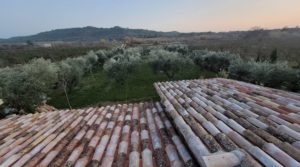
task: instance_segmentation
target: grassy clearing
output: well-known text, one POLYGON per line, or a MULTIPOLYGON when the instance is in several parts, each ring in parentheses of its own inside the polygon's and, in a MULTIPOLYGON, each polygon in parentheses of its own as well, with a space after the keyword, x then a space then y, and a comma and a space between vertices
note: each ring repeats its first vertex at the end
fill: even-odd
MULTIPOLYGON (((69 94, 70 100, 72 107, 76 108, 89 106, 94 105, 99 105, 111 102, 130 102, 148 100, 160 100, 154 88, 153 83, 159 81, 167 81, 168 79, 165 75, 161 74, 154 74, 151 69, 148 65, 143 65, 138 67, 137 71, 127 79, 126 84, 122 85, 116 83, 109 80, 103 71, 99 71, 93 74, 88 75, 84 77, 78 87, 69 94)), ((205 78, 214 77, 215 75, 214 73, 202 70, 197 66, 193 66, 181 72, 175 76, 175 80, 189 79, 193 79, 201 77, 201 76, 205 78)), ((66 99, 63 93, 54 93, 52 96, 52 100, 48 103, 58 108, 66 108, 68 107, 66 99)))

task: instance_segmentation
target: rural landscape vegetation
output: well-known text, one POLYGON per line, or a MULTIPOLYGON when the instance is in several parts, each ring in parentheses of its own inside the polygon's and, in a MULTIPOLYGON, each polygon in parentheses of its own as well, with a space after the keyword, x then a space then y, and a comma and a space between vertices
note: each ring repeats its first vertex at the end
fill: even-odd
POLYGON ((35 0, 2 0, 0 6, 0 167, 182 167, 300 167, 300 7, 300 0, 196 0, 149 1, 135 0, 91 0, 87 1, 77 0, 68 1, 60 0, 43 1, 35 0))
POLYGON ((184 33, 166 33, 143 30, 134 30, 117 27, 106 30, 88 27, 80 29, 55 30, 33 36, 3 40, 0 51, 0 85, 2 103, 1 108, 2 117, 12 113, 33 113, 38 106, 46 103, 57 108, 75 108, 119 102, 131 102, 143 100, 158 100, 158 96, 153 87, 153 83, 161 81, 219 77, 229 78, 252 83, 264 86, 296 92, 300 90, 299 50, 300 34, 300 28, 287 28, 271 30, 265 30, 261 28, 255 28, 248 31, 240 32, 214 33, 198 33, 194 34, 184 33), (72 31, 75 36, 61 36, 57 39, 57 33, 72 31), (50 43, 51 47, 42 45, 49 40, 66 40, 62 43, 50 43), (237 38, 243 39, 242 43, 229 45, 227 41, 234 42, 237 38), (103 38, 99 41, 94 41, 92 37, 98 36, 103 38), (83 42, 78 39, 86 39, 90 42, 83 42), (100 36, 103 30, 107 36, 100 36), (94 34, 89 36, 82 36, 82 34, 94 34))
POLYGON ((158 31, 146 29, 126 28, 117 25, 110 28, 106 28, 91 26, 55 29, 25 36, 16 36, 0 39, 0 116, 4 117, 11 114, 17 114, 34 113, 38 107, 46 104, 59 109, 70 108, 77 108, 121 102, 131 102, 147 100, 160 100, 153 86, 155 82, 161 81, 180 80, 221 77, 243 81, 272 88, 296 92, 300 92, 300 27, 284 25, 280 27, 272 28, 265 28, 255 24, 247 30, 209 31, 200 32, 158 31))

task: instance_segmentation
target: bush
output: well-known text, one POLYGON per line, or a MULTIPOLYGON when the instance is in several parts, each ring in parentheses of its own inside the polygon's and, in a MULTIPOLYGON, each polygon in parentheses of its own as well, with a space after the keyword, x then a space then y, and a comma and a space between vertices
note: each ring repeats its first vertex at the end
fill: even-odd
POLYGON ((223 70, 221 70, 221 71, 217 73, 217 77, 224 78, 228 78, 229 75, 227 71, 223 70))
POLYGON ((152 50, 149 55, 149 61, 151 65, 154 72, 155 73, 159 72, 163 72, 168 78, 169 79, 174 79, 175 76, 179 71, 185 69, 183 68, 188 68, 188 66, 193 64, 191 60, 191 59, 186 56, 182 55, 177 52, 172 52, 160 49, 155 49, 157 50, 152 50))

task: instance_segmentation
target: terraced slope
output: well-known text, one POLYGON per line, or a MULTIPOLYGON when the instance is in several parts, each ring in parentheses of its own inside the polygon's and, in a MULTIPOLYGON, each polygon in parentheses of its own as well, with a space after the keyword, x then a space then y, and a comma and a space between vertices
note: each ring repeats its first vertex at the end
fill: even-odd
POLYGON ((274 167, 281 166, 296 167, 300 166, 300 95, 283 91, 271 89, 259 86, 231 80, 217 79, 170 82, 155 83, 155 87, 166 109, 166 113, 172 120, 184 138, 198 163, 204 166, 208 164, 219 166, 225 165, 229 166, 239 162, 241 166, 270 166, 274 167), (228 152, 231 158, 223 162, 221 157, 206 159, 205 157, 211 155, 217 155, 221 152, 228 152), (240 162, 233 155, 239 157, 240 162), (240 151, 237 155, 236 151, 240 151))
POLYGON ((141 103, 137 104, 129 104, 108 106, 99 108, 92 108, 76 110, 67 110, 44 113, 39 113, 22 116, 16 116, 6 119, 0 121, 0 167, 11 166, 16 167, 27 166, 29 167, 34 166, 75 166, 79 167, 88 166, 128 166, 132 167, 141 166, 195 166, 193 159, 164 113, 159 103, 141 103))

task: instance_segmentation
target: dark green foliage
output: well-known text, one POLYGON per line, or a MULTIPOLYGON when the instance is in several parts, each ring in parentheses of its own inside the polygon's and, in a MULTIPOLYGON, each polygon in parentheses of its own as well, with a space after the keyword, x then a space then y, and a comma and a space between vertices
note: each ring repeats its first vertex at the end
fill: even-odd
POLYGON ((247 62, 244 62, 244 61, 240 59, 238 60, 233 61, 231 65, 230 65, 228 70, 229 74, 229 78, 230 78, 234 79, 248 82, 252 82, 251 65, 252 67, 251 63, 247 62))
POLYGON ((228 68, 233 60, 239 59, 239 56, 237 55, 231 54, 228 52, 217 52, 202 50, 198 51, 198 50, 192 53, 191 57, 195 63, 196 64, 203 68, 214 72, 218 72, 224 70, 228 70, 228 68))
POLYGON ((300 78, 299 74, 299 70, 291 69, 293 68, 289 67, 287 63, 277 63, 271 64, 267 62, 263 62, 245 61, 240 60, 238 61, 234 61, 231 66, 230 64, 229 71, 229 76, 230 78, 240 80, 257 84, 265 86, 279 89, 283 89, 293 91, 298 91, 300 90, 300 86, 299 82, 300 78))
POLYGON ((35 58, 40 58, 49 59, 54 62, 60 61, 65 59, 70 58, 81 56, 87 53, 88 51, 93 50, 97 50, 101 47, 79 47, 74 46, 70 47, 65 47, 43 48, 37 47, 21 48, 12 48, 0 49, 0 67, 4 67, 13 65, 18 64, 25 64, 29 62, 31 60, 35 58))
POLYGON ((277 53, 277 49, 274 49, 270 55, 270 63, 275 63, 277 60, 277 56, 278 58, 277 53))
POLYGON ((174 44, 170 45, 167 45, 165 48, 165 50, 172 52, 177 52, 183 55, 187 54, 189 51, 187 46, 186 45, 178 44, 174 44))
POLYGON ((285 63, 278 63, 273 65, 272 69, 269 74, 266 81, 265 86, 271 87, 274 88, 289 90, 294 91, 298 91, 300 90, 299 79, 300 81, 299 72, 291 68, 285 63))
POLYGON ((28 40, 26 42, 27 45, 31 46, 35 45, 34 44, 32 41, 28 40))

